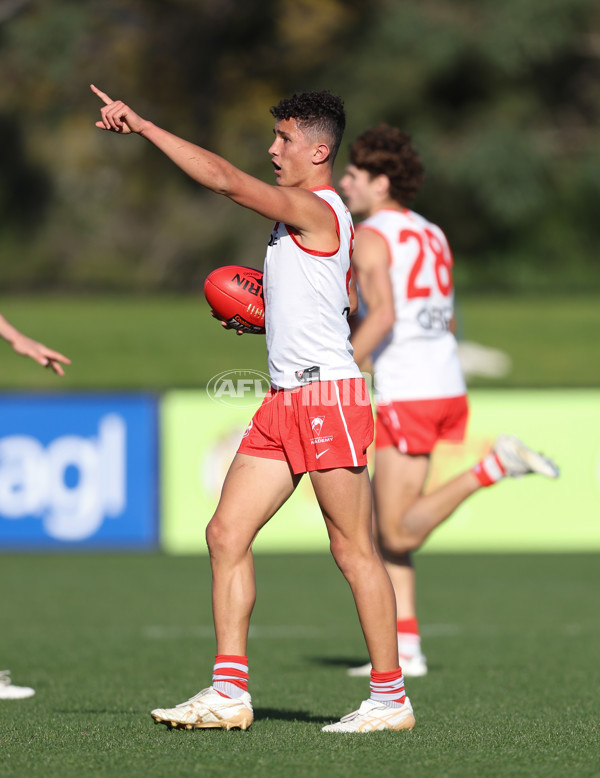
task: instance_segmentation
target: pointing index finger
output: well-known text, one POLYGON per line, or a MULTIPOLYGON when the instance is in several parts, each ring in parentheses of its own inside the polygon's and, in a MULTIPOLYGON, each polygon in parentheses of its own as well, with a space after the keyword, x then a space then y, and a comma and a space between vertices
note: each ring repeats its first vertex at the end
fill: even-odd
POLYGON ((90 83, 90 88, 107 106, 113 102, 107 94, 100 90, 94 85, 90 83))

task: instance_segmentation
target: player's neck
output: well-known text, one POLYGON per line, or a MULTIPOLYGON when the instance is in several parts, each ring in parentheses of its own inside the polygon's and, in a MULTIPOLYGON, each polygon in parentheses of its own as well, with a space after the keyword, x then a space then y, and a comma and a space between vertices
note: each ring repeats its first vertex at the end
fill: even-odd
POLYGON ((303 188, 311 190, 327 187, 333 187, 332 169, 328 166, 320 166, 311 171, 311 175, 307 176, 306 180, 300 185, 303 188))
POLYGON ((333 188, 333 181, 331 176, 326 177, 310 178, 291 184, 286 184, 281 186, 294 188, 305 189, 311 191, 328 187, 329 188, 333 188))

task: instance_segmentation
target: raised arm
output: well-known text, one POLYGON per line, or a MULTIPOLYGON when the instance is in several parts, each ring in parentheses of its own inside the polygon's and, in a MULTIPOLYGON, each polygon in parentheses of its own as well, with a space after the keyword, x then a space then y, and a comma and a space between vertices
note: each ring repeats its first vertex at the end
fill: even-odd
POLYGON ((292 225, 301 233, 308 237, 307 247, 311 247, 310 239, 320 241, 323 235, 334 231, 334 220, 330 210, 323 200, 302 186, 289 186, 283 187, 270 185, 242 171, 220 156, 175 135, 142 118, 122 101, 113 101, 107 94, 90 84, 91 90, 102 100, 101 119, 95 123, 98 128, 124 135, 135 133, 144 137, 159 149, 193 180, 218 194, 224 195, 240 205, 255 211, 273 221, 279 221, 292 225))

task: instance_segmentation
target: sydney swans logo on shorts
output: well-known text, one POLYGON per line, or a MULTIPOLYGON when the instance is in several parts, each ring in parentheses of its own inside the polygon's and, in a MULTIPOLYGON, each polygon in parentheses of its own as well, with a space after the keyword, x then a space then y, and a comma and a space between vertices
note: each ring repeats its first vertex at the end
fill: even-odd
POLYGON ((316 417, 310 417, 311 427, 314 437, 311 438, 311 444, 314 445, 331 442, 333 439, 333 435, 322 435, 322 429, 325 422, 325 416, 320 416, 316 417))
POLYGON ((211 378, 207 386, 207 394, 211 399, 224 405, 235 407, 251 407, 256 406, 258 400, 262 400, 270 389, 270 377, 264 372, 253 370, 229 370, 221 373, 211 378))

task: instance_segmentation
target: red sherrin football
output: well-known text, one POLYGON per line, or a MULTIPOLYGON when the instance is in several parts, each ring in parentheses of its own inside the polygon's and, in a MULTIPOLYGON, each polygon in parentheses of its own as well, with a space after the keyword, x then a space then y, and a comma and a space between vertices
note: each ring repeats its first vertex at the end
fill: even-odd
POLYGON ((264 333, 265 319, 263 288, 263 271, 253 268, 233 265, 218 268, 209 274, 204 283, 204 292, 206 299, 218 318, 226 321, 233 327, 257 334, 264 333))

